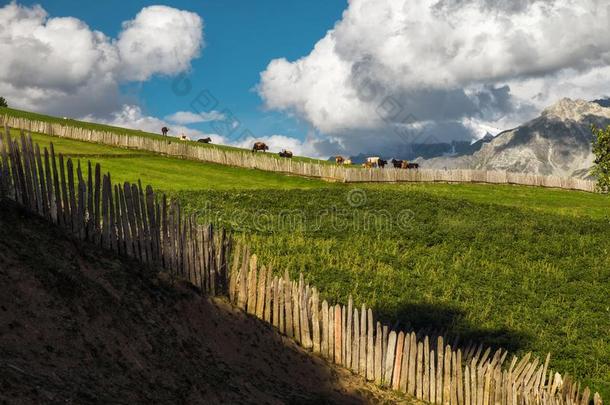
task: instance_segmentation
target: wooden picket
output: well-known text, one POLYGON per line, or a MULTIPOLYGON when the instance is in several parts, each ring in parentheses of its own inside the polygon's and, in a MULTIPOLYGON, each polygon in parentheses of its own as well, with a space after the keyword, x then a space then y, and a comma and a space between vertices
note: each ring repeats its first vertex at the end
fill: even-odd
POLYGON ((173 276, 183 278, 202 288, 202 292, 208 293, 221 286, 223 294, 228 289, 227 270, 229 265, 231 244, 225 231, 213 235, 210 227, 208 245, 218 256, 216 262, 201 262, 196 254, 206 247, 200 245, 203 227, 197 224, 195 219, 181 215, 179 205, 174 202, 169 206, 165 197, 156 195, 150 187, 144 189, 140 183, 112 184, 110 174, 102 174, 100 166, 88 163, 84 171, 80 161, 65 158, 62 154, 56 155, 53 147, 41 149, 33 143, 31 137, 22 133, 19 139, 13 139, 7 127, 0 139, 0 195, 11 198, 32 212, 57 224, 77 239, 90 242, 119 254, 131 256, 143 263, 168 272, 173 276), (171 218, 172 226, 161 226, 161 211, 171 218), (215 280, 215 285, 201 283, 205 279, 215 280), (215 276, 216 269, 220 269, 219 277, 215 276))
POLYGON ((140 135, 129 135, 106 131, 100 131, 69 125, 45 122, 16 117, 6 114, 0 116, 0 126, 7 125, 14 128, 82 141, 94 142, 118 147, 138 149, 186 159, 204 161, 233 166, 319 178, 351 183, 366 182, 444 182, 467 183, 512 184, 557 188, 595 192, 596 183, 589 180, 509 172, 461 169, 447 170, 428 169, 410 170, 391 168, 357 168, 287 159, 269 154, 219 148, 214 145, 204 145, 194 142, 186 142, 174 138, 168 139, 160 136, 140 135))
POLYGON ((7 130, 0 138, 0 198, 8 198, 64 229, 75 238, 135 259, 152 268, 189 281, 207 295, 226 295, 231 302, 256 317, 274 326, 281 333, 293 338, 305 348, 380 385, 404 392, 426 402, 446 405, 495 405, 548 404, 559 405, 586 404, 602 405, 601 396, 576 382, 572 377, 549 370, 549 355, 543 362, 529 354, 520 359, 513 357, 508 365, 504 364, 508 353, 500 348, 496 351, 469 343, 463 347, 445 340, 442 336, 430 336, 409 331, 398 331, 374 319, 372 309, 363 304, 359 310, 350 297, 347 306, 320 301, 319 291, 306 283, 303 273, 294 281, 286 271, 282 277, 272 274, 272 269, 259 264, 256 256, 246 246, 234 245, 226 232, 198 224, 194 216, 185 215, 179 204, 138 183, 113 184, 109 173, 103 174, 99 165, 83 165, 55 154, 53 146, 43 150, 24 134, 16 141, 7 130))
MULTIPOLYGON (((546 378, 549 356, 543 364, 529 354, 519 360, 515 356, 508 367, 502 368, 507 355, 506 351, 500 349, 495 351, 471 344, 463 348, 447 343, 443 337, 418 336, 417 333, 392 330, 386 325, 374 321, 372 310, 363 305, 360 310, 355 308, 350 297, 347 306, 331 305, 324 299, 320 304, 317 290, 303 283, 303 274, 299 274, 299 281, 291 280, 286 272, 283 280, 285 285, 289 285, 293 295, 300 296, 301 291, 312 291, 311 300, 287 299, 275 295, 270 307, 274 313, 284 303, 294 306, 306 305, 312 316, 306 315, 302 307, 297 310, 286 310, 287 315, 298 313, 303 314, 300 322, 302 346, 338 365, 344 365, 354 372, 380 385, 404 392, 425 402, 452 405, 517 405, 530 403, 566 405, 577 404, 585 405, 591 396, 591 391, 587 388, 583 389, 570 378, 555 373, 552 378, 546 378), (304 324, 312 325, 312 332, 303 334, 304 324), (303 336, 313 336, 313 344, 308 344, 303 336), (319 328, 319 338, 316 332, 316 324, 319 328), (308 323, 302 322, 307 317, 308 323)), ((602 405, 601 397, 597 393, 593 395, 594 405, 602 405)))

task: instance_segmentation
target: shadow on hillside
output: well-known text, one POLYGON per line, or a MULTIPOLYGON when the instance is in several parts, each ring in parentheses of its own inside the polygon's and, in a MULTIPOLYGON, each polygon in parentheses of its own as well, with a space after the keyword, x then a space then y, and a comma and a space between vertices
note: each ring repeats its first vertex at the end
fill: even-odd
MULTIPOLYGON (((427 335, 431 337, 444 336, 451 343, 457 341, 459 347, 465 348, 470 342, 494 348, 502 348, 512 353, 527 347, 532 338, 529 334, 510 330, 505 328, 495 329, 486 328, 470 323, 466 318, 466 313, 455 306, 447 304, 410 304, 401 306, 392 318, 398 319, 398 330, 414 331, 422 336, 427 335)), ((393 325, 388 321, 387 324, 393 325)))
POLYGON ((0 382, 0 403, 244 403, 341 404, 394 403, 394 393, 380 393, 346 371, 330 367, 322 360, 306 353, 292 342, 279 336, 270 326, 228 305, 225 300, 202 298, 195 293, 192 286, 181 283, 172 286, 165 277, 149 276, 140 265, 67 238, 59 229, 8 204, 0 202, 0 332, 0 382))

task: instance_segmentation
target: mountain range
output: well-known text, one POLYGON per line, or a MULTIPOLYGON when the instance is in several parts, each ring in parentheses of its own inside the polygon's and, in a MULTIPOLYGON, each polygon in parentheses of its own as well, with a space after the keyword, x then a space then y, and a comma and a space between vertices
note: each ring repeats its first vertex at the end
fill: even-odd
POLYGON ((585 101, 565 98, 543 111, 540 116, 516 128, 502 132, 495 136, 487 136, 472 144, 468 152, 456 155, 417 159, 421 166, 427 168, 504 170, 514 172, 523 172, 544 175, 587 178, 594 159, 592 152, 592 136, 591 126, 606 127, 610 124, 610 100, 585 101))

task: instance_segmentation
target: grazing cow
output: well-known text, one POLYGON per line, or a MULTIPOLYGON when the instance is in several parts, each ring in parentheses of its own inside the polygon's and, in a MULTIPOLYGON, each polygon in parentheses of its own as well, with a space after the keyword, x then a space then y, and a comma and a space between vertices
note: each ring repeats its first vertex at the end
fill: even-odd
POLYGON ((345 159, 343 163, 343 165, 352 165, 352 160, 350 159, 345 159))
POLYGON ((388 164, 387 160, 381 159, 380 158, 377 162, 378 167, 383 168, 388 164))
POLYGON ((362 166, 363 168, 367 168, 369 169, 373 167, 373 164, 372 163, 367 161, 368 162, 363 163, 362 166))
POLYGON ((406 161, 402 161, 401 166, 402 169, 417 169, 419 168, 419 164, 417 163, 409 163, 409 162, 405 160, 406 161))
POLYGON ((289 151, 284 149, 280 151, 279 154, 280 157, 288 158, 292 158, 293 156, 293 155, 292 151, 289 151))
POLYGON ((372 167, 376 167, 378 166, 378 162, 380 158, 378 157, 368 157, 367 160, 367 164, 368 162, 371 166, 372 167))
POLYGON ((337 165, 342 165, 344 163, 345 159, 341 156, 335 156, 335 160, 337 165))
POLYGON ((196 142, 208 144, 211 143, 211 139, 210 137, 206 137, 206 138, 197 139, 199 140, 196 142))
POLYGON ((181 133, 180 140, 185 141, 189 141, 190 139, 189 137, 183 134, 182 135, 181 133))
POLYGON ((264 152, 270 149, 269 148, 264 142, 255 142, 252 149, 252 152, 262 151, 264 152))
POLYGON ((169 128, 168 128, 164 126, 165 127, 162 127, 161 131, 163 135, 163 136, 167 136, 168 131, 169 133, 169 128))

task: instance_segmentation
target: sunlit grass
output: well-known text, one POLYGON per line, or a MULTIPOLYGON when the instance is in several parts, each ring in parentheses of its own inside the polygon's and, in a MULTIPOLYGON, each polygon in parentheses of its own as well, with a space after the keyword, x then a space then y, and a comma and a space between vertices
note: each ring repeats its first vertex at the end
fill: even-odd
POLYGON ((142 181, 179 198, 188 210, 198 212, 202 218, 230 228, 240 237, 246 237, 261 260, 279 270, 288 269, 294 276, 300 271, 330 299, 346 302, 349 295, 372 306, 385 320, 401 320, 402 327, 445 329, 449 334, 508 348, 517 355, 532 350, 537 356, 553 353, 552 368, 574 375, 609 398, 610 394, 610 208, 610 199, 605 195, 521 186, 462 184, 369 184, 349 185, 280 175, 272 173, 162 157, 154 154, 38 135, 34 141, 46 145, 53 140, 57 151, 79 158, 101 163, 104 171, 111 171, 114 181, 142 181), (363 190, 363 205, 355 207, 349 204, 348 192, 355 189, 363 190), (380 219, 376 227, 370 217, 380 219))

